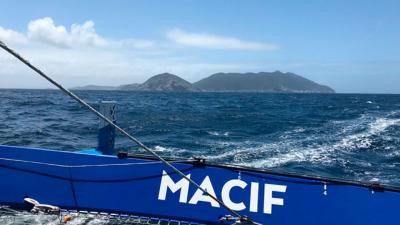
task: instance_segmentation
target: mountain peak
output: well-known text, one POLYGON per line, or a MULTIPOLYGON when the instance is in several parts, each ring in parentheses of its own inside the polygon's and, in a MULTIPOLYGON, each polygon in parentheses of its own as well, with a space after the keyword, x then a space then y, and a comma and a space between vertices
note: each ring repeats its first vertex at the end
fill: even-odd
POLYGON ((284 73, 280 71, 276 71, 274 72, 244 73, 217 73, 210 76, 195 83, 194 86, 198 88, 206 91, 229 92, 233 91, 250 92, 280 92, 303 93, 333 93, 334 90, 326 86, 318 84, 312 81, 293 73, 284 73))
POLYGON ((192 84, 181 78, 176 75, 168 73, 163 73, 154 76, 150 78, 145 82, 138 87, 137 90, 148 91, 196 91, 195 87, 194 89, 192 85, 192 84))
POLYGON ((145 83, 152 80, 161 79, 170 79, 183 80, 183 79, 176 75, 169 73, 165 72, 165 73, 158 74, 153 76, 148 79, 145 83))

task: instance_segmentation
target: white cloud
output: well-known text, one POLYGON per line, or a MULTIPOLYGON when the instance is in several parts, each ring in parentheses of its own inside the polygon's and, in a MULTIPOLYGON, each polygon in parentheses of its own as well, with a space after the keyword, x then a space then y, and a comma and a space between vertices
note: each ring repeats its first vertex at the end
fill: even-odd
POLYGON ((167 32, 167 38, 172 41, 182 45, 203 48, 226 49, 256 50, 275 50, 279 48, 279 46, 272 44, 266 43, 252 42, 241 40, 237 38, 217 35, 205 33, 191 33, 177 28, 171 30, 167 32))
POLYGON ((7 43, 11 43, 20 44, 27 43, 27 41, 26 37, 22 34, 18 32, 8 29, 6 29, 0 26, 0 40, 1 40, 7 43))
POLYGON ((89 20, 81 24, 72 24, 69 32, 64 26, 56 26, 51 18, 48 17, 39 19, 29 22, 28 27, 28 38, 61 47, 72 47, 76 46, 80 47, 83 46, 100 47, 123 48, 127 47, 132 48, 149 48, 154 46, 154 42, 149 40, 143 40, 131 38, 119 40, 111 40, 104 38, 97 34, 94 28, 94 22, 89 20))
MULTIPOLYGON (((29 21, 26 31, 20 32, 0 27, 0 39, 20 53, 35 65, 68 87, 80 86, 89 84, 104 85, 116 85, 139 82, 143 82, 151 76, 159 73, 168 72, 176 74, 189 81, 193 82, 213 73, 220 72, 236 72, 254 71, 255 66, 234 62, 209 62, 196 58, 177 55, 174 47, 170 47, 168 40, 156 42, 132 37, 121 39, 112 39, 102 36, 95 31, 95 24, 91 21, 87 21, 81 24, 75 24, 68 26, 58 24, 51 18, 47 17, 29 21)), ((53 87, 36 75, 31 70, 3 51, 0 51, 0 88, 46 88, 53 87)), ((231 44, 236 44, 236 48, 247 49, 263 49, 267 48, 265 44, 249 43, 234 39, 231 44)))
POLYGON ((76 45, 104 47, 108 45, 108 41, 96 34, 93 21, 85 21, 82 25, 78 24, 73 24, 69 31, 63 26, 56 26, 51 18, 45 16, 45 18, 34 20, 29 22, 27 36, 32 40, 38 41, 49 44, 62 47, 72 47, 76 45))
POLYGON ((31 45, 36 43, 40 43, 63 48, 85 47, 106 48, 129 48, 138 49, 151 48, 155 46, 154 42, 150 40, 146 40, 131 38, 114 40, 105 38, 96 33, 94 26, 95 25, 93 21, 87 21, 82 24, 72 24, 69 30, 64 26, 60 25, 56 25, 52 18, 48 17, 33 20, 28 23, 26 34, 12 30, 0 27, 0 39, 7 43, 20 44, 27 44, 31 45))

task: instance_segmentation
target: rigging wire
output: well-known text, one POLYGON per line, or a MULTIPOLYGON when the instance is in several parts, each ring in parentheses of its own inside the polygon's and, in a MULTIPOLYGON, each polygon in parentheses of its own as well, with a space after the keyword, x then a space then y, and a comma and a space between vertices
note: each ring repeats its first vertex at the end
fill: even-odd
MULTIPOLYGON (((6 158, 0 158, 0 161, 6 161, 20 163, 35 164, 40 165, 57 167, 64 168, 82 168, 103 167, 116 167, 131 166, 144 165, 148 165, 161 163, 163 162, 157 161, 140 162, 128 163, 119 163, 99 164, 90 164, 76 165, 72 165, 58 164, 41 162, 29 160, 25 160, 6 158)), ((194 160, 178 160, 174 161, 169 161, 172 163, 178 163, 197 162, 194 160)))
POLYGON ((241 216, 239 213, 227 206, 224 202, 208 192, 207 190, 203 188, 193 180, 185 175, 185 174, 178 169, 144 144, 140 141, 131 135, 126 131, 122 128, 117 125, 112 121, 91 106, 79 97, 67 89, 36 67, 32 65, 29 61, 24 58, 12 49, 8 47, 5 43, 0 40, 0 47, 15 57, 27 66, 33 70, 41 76, 73 99, 77 101, 80 105, 84 107, 93 113, 98 117, 108 123, 135 143, 140 147, 155 157, 167 166, 171 168, 173 171, 181 176, 212 199, 219 203, 221 205, 244 222, 248 222, 254 224, 258 223, 254 222, 249 218, 245 216, 241 216))

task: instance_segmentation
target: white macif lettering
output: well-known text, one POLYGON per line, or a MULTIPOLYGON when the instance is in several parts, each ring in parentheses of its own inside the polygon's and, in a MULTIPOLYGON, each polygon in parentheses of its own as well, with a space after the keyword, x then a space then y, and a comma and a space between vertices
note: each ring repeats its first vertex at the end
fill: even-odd
MULTIPOLYGON (((161 182, 158 199, 160 200, 164 200, 166 199, 167 189, 168 187, 170 189, 173 194, 179 190, 181 190, 180 193, 179 202, 183 203, 187 203, 189 187, 189 181, 183 178, 179 181, 175 183, 168 174, 164 171, 163 170, 163 175, 161 181, 161 182)), ((190 178, 190 174, 189 174, 185 176, 189 178, 190 178)))
POLYGON ((231 180, 225 183, 225 184, 222 189, 222 201, 229 207, 233 210, 240 211, 246 209, 246 207, 244 203, 242 202, 238 203, 234 203, 230 198, 230 190, 234 187, 239 187, 242 189, 244 189, 247 185, 247 183, 241 180, 237 179, 233 180, 231 180))
MULTIPOLYGON (((209 196, 204 194, 200 189, 197 189, 195 193, 192 197, 189 202, 189 204, 197 204, 199 201, 208 202, 214 207, 220 207, 219 203, 213 199, 209 196)), ((202 183, 201 182, 200 187, 204 189, 211 195, 215 197, 215 192, 210 180, 209 176, 206 176, 202 183)))
POLYGON ((268 214, 272 214, 272 205, 284 205, 284 203, 283 199, 279 198, 274 198, 273 196, 273 192, 286 192, 286 186, 282 185, 265 184, 264 197, 264 213, 268 214))
POLYGON ((251 184, 250 199, 250 211, 253 212, 258 212, 258 201, 259 187, 259 183, 252 182, 251 184))

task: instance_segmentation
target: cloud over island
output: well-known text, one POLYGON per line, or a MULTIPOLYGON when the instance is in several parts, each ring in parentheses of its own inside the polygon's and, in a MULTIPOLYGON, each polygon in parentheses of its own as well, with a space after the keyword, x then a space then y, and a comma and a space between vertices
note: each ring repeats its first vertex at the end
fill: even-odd
MULTIPOLYGON (((188 32, 179 28, 168 29, 161 33, 159 37, 154 40, 131 37, 121 38, 110 38, 96 32, 95 23, 91 20, 80 23, 74 23, 70 25, 57 24, 50 16, 28 21, 25 31, 17 31, 0 24, 0 40, 14 48, 34 63, 68 86, 78 86, 91 83, 93 84, 116 85, 124 83, 142 82, 151 75, 168 71, 169 72, 179 74, 191 81, 199 80, 203 76, 216 72, 225 71, 232 71, 243 72, 247 70, 254 70, 254 65, 248 65, 241 63, 226 61, 214 61, 193 57, 193 51, 215 49, 223 55, 222 51, 269 51, 279 49, 275 44, 247 41, 239 38, 201 32, 188 32)), ((0 88, 11 87, 37 88, 48 87, 46 83, 42 82, 24 67, 5 53, 0 53, 0 74, 2 74, 2 81, 0 88)))

